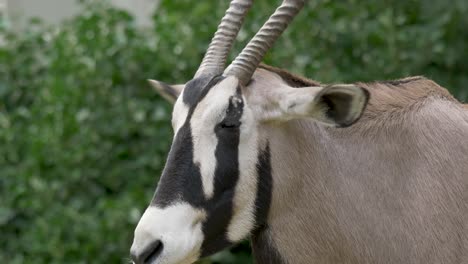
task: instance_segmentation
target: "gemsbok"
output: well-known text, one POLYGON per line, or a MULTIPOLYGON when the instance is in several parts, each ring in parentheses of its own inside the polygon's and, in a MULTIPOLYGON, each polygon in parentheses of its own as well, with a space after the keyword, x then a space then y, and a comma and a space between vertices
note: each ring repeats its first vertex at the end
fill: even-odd
POLYGON ((174 102, 172 122, 175 136, 154 197, 137 225, 130 252, 134 264, 161 264, 192 263, 250 237, 256 263, 357 263, 362 264, 433 263, 468 264, 468 107, 453 98, 446 89, 423 77, 411 77, 398 80, 366 83, 324 85, 260 63, 265 54, 304 5, 304 0, 285 0, 233 62, 225 69, 226 58, 253 0, 232 0, 193 79, 183 85, 170 85, 155 81, 151 82, 166 98, 174 102))

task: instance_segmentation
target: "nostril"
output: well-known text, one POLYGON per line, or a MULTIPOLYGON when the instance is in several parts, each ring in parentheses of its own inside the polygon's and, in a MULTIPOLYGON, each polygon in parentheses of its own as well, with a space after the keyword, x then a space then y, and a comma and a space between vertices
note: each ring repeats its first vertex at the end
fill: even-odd
POLYGON ((163 244, 160 240, 156 240, 150 244, 138 254, 137 254, 133 252, 131 253, 131 257, 135 264, 149 264, 153 261, 157 259, 158 255, 159 256, 163 249, 163 244))
POLYGON ((148 264, 150 263, 158 257, 161 253, 163 248, 163 244, 161 240, 157 240, 155 241, 154 241, 150 244, 144 249, 143 250, 137 258, 138 262, 136 260, 135 263, 148 264))

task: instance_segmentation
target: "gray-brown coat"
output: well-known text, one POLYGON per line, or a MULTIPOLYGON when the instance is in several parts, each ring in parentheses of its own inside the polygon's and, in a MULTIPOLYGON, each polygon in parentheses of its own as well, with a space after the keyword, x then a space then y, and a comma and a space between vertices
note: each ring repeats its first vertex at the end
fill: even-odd
MULTIPOLYGON (((262 136, 270 141, 274 185, 272 205, 268 221, 268 227, 254 238, 258 261, 271 260, 272 249, 276 249, 282 261, 289 263, 468 263, 468 112, 466 106, 458 102, 442 87, 423 77, 413 77, 400 80, 357 84, 370 92, 370 101, 361 119, 349 128, 330 128, 313 121, 296 120, 281 124, 264 124, 262 136)), ((278 74, 289 84, 297 87, 315 86, 319 83, 264 65, 262 67, 278 74)), ((261 87, 263 78, 272 74, 258 69, 254 77, 256 89, 268 89, 273 87, 261 87)))

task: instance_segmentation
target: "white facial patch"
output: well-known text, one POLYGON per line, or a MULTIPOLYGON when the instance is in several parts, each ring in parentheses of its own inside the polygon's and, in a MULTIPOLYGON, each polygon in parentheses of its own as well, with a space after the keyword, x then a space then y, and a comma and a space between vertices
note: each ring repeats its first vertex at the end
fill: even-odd
POLYGON ((256 73, 254 82, 246 89, 244 94, 257 120, 262 121, 285 121, 297 118, 302 118, 313 115, 313 107, 316 96, 322 88, 320 87, 296 88, 291 87, 285 83, 279 75, 259 68, 256 73))
POLYGON ((233 205, 233 216, 228 227, 227 238, 232 242, 238 242, 246 238, 253 229, 255 222, 255 203, 257 191, 257 175, 256 166, 258 158, 258 142, 257 132, 253 115, 251 111, 245 106, 241 120, 242 123, 239 144, 239 178, 235 190, 233 205))
POLYGON ((189 108, 183 101, 183 92, 182 92, 175 104, 173 109, 172 120, 172 124, 174 131, 174 136, 177 134, 178 130, 182 127, 185 122, 188 115, 189 109, 189 108))
POLYGON ((152 206, 148 207, 139 222, 136 228, 132 247, 132 251, 139 253, 143 251, 150 244, 157 240, 161 241, 163 245, 162 253, 157 260, 157 264, 192 263, 199 259, 201 246, 204 238, 202 230, 202 223, 206 218, 206 214, 203 210, 197 209, 186 203, 179 203, 162 209, 152 206))
POLYGON ((196 107, 190 122, 193 140, 194 158, 194 163, 199 166, 202 180, 203 190, 206 198, 209 199, 214 195, 214 180, 216 165, 216 161, 215 152, 218 141, 215 132, 215 126, 225 117, 226 111, 229 105, 229 98, 235 94, 238 84, 237 78, 233 77, 228 77, 212 88, 205 97, 196 107))

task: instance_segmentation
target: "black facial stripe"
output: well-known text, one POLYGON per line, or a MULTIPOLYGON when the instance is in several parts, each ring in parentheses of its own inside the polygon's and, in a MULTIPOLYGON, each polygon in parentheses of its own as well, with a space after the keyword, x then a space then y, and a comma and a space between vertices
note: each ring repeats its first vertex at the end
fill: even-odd
POLYGON ((244 104, 242 99, 240 86, 238 87, 235 95, 230 98, 225 118, 215 127, 215 132, 218 142, 215 152, 216 162, 214 181, 214 194, 208 203, 207 212, 208 210, 208 218, 203 227, 203 231, 205 238, 202 247, 202 256, 207 256, 231 244, 226 236, 228 227, 233 214, 233 201, 235 193, 235 188, 239 178, 239 152, 240 130, 239 126, 225 129, 219 124, 228 123, 239 123, 242 116, 244 104))
POLYGON ((189 111, 184 124, 178 131, 173 143, 167 159, 166 164, 153 199, 150 204, 163 208, 171 204, 178 200, 187 202, 197 208, 201 208, 205 203, 201 174, 198 164, 193 164, 193 140, 190 125, 190 121, 197 104, 204 98, 211 88, 221 81, 224 77, 218 76, 212 77, 204 77, 198 78, 187 83, 184 92, 183 101, 189 106, 189 111))
POLYGON ((199 164, 193 164, 193 140, 190 121, 197 104, 205 97, 211 88, 221 81, 223 77, 200 78, 187 83, 182 100, 190 108, 185 123, 178 131, 169 154, 168 159, 153 200, 151 204, 162 208, 166 207, 178 201, 182 201, 188 203, 196 208, 204 209, 207 214, 207 218, 203 225, 204 240, 201 251, 202 256, 207 256, 232 244, 227 238, 227 230, 233 214, 233 203, 235 188, 239 178, 239 151, 240 127, 224 128, 220 124, 240 124, 244 105, 242 98, 241 88, 237 87, 236 94, 229 99, 229 105, 224 119, 214 128, 218 141, 215 151, 216 165, 214 179, 214 190, 212 198, 207 200, 204 194, 201 174, 199 164))
POLYGON ((201 174, 199 166, 193 163, 193 143, 191 133, 190 123, 186 122, 179 130, 176 136, 168 156, 164 170, 161 177, 154 197, 151 204, 163 208, 168 206, 178 200, 181 201, 186 201, 195 207, 200 208, 205 201, 203 191, 201 174))

